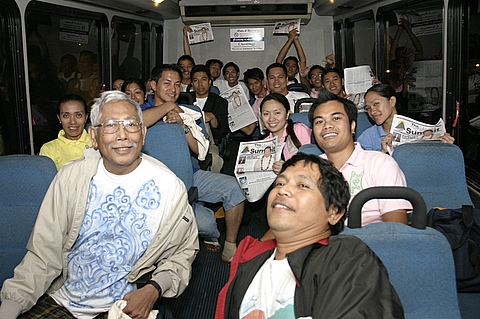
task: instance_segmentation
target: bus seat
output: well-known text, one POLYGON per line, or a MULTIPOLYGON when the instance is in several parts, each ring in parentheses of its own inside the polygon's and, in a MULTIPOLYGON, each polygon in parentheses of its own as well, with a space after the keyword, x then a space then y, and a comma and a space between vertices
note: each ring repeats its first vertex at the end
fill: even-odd
POLYGON ((55 164, 49 157, 28 155, 10 155, 0 157, 0 218, 1 222, 0 239, 0 286, 6 278, 13 277, 13 269, 20 263, 26 252, 26 245, 37 216, 40 206, 44 198, 46 192, 57 172, 55 164))
POLYGON ((298 151, 299 152, 307 154, 314 155, 318 156, 324 153, 318 146, 316 143, 311 143, 313 144, 306 144, 301 146, 298 151))
POLYGON ((144 145, 142 151, 147 154, 157 159, 163 163, 178 177, 182 180, 189 193, 189 199, 191 204, 196 201, 196 191, 193 187, 193 170, 189 149, 183 128, 179 125, 175 124, 168 124, 161 121, 148 128, 144 145))
POLYGON ((220 91, 218 87, 217 86, 213 86, 213 84, 210 88, 210 92, 214 93, 218 95, 220 95, 220 91))
POLYGON ((355 140, 367 129, 371 127, 376 124, 371 119, 370 117, 369 117, 367 112, 358 112, 356 129, 355 140))
POLYGON ((308 112, 304 112, 302 113, 290 113, 290 119, 292 119, 293 123, 302 123, 306 125, 306 126, 310 128, 312 127, 310 122, 308 118, 308 112))
POLYGON ((194 101, 193 95, 189 92, 180 92, 180 94, 177 100, 177 103, 182 104, 193 105, 194 101))
POLYGON ((402 144, 396 147, 392 155, 404 173, 408 187, 412 188, 421 194, 427 205, 427 210, 434 207, 459 208, 463 205, 473 205, 472 201, 469 195, 466 181, 463 155, 458 145, 435 142, 422 142, 420 143, 408 143, 402 144))
POLYGON ((294 109, 294 113, 300 113, 304 112, 308 113, 309 110, 313 102, 314 103, 317 99, 315 98, 300 98, 302 99, 298 99, 295 103, 294 109))
POLYGON ((308 89, 306 85, 302 83, 292 83, 287 86, 287 90, 290 91, 303 92, 308 94, 309 93, 308 89))
POLYGON ((450 246, 444 235, 434 229, 426 227, 426 208, 425 203, 420 195, 412 189, 404 187, 373 187, 362 190, 354 197, 349 207, 349 226, 341 233, 356 236, 366 243, 382 261, 388 272, 390 281, 394 287, 402 303, 406 319, 461 319, 457 296, 454 264, 450 246), (361 209, 364 203, 373 198, 404 198, 410 200, 414 208, 412 226, 391 222, 384 222, 374 223, 361 227, 361 209))

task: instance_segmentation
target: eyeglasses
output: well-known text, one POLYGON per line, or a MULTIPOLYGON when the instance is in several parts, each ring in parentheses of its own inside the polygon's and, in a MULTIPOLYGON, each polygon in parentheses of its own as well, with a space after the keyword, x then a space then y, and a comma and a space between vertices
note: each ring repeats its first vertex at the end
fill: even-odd
POLYGON ((100 126, 102 127, 102 131, 106 134, 112 134, 117 132, 120 126, 120 124, 122 124, 125 130, 130 133, 135 133, 141 130, 142 124, 141 122, 134 120, 109 120, 107 121, 94 126, 94 127, 98 127, 100 126))
POLYGON ((315 74, 311 74, 310 78, 311 77, 313 79, 318 78, 316 77, 321 77, 322 75, 322 73, 319 73, 315 74))

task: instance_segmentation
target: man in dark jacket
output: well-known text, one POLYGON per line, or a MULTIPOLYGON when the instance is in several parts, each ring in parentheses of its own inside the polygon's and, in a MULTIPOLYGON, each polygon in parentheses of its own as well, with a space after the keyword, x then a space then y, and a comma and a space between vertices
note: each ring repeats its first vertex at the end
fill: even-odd
POLYGON ((194 104, 198 106, 204 113, 205 122, 209 125, 211 132, 210 140, 216 145, 220 145, 222 139, 230 132, 227 119, 228 113, 228 101, 225 99, 214 93, 210 92, 210 88, 212 83, 210 72, 208 68, 204 65, 195 65, 191 72, 191 82, 194 92, 189 93, 194 96, 194 104))
POLYGON ((348 186, 342 175, 329 161, 313 156, 299 153, 286 162, 276 180, 268 198, 267 211, 268 222, 276 239, 261 241, 248 237, 241 242, 232 262, 229 281, 219 294, 217 305, 216 318, 270 318, 278 316, 282 318, 404 318, 403 309, 399 298, 389 281, 387 271, 376 255, 358 238, 351 236, 335 236, 343 230, 346 210, 350 196, 348 186))

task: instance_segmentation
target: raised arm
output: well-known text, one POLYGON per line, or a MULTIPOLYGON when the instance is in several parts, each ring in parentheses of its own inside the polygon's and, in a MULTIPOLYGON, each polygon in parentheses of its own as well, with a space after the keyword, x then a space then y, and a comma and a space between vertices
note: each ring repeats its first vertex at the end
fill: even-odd
POLYGON ((283 61, 285 58, 293 42, 295 37, 298 37, 298 32, 296 28, 294 29, 293 29, 289 32, 287 41, 286 42, 281 49, 277 56, 276 61, 278 63, 283 63, 283 61))
POLYGON ((183 29, 183 44, 184 54, 187 55, 192 56, 191 51, 190 45, 188 39, 188 32, 191 32, 192 30, 189 25, 185 25, 183 29))
POLYGON ((402 19, 400 22, 407 32, 415 48, 415 61, 418 61, 423 59, 423 47, 421 43, 418 38, 414 35, 411 29, 410 22, 410 21, 402 19))

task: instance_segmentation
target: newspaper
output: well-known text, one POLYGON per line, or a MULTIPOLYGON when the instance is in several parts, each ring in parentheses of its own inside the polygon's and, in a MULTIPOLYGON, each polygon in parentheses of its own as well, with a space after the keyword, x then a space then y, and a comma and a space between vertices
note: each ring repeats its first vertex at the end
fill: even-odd
POLYGON ((213 41, 214 39, 212 28, 210 23, 199 23, 201 24, 190 25, 191 32, 188 32, 188 38, 189 44, 194 44, 206 42, 213 41))
POLYGON ((443 68, 443 60, 428 60, 424 61, 416 61, 412 63, 411 72, 413 79, 412 83, 408 85, 408 99, 409 97, 408 108, 408 112, 419 112, 434 111, 442 106, 443 68))
POLYGON ((440 141, 440 138, 446 133, 444 121, 441 119, 434 125, 428 124, 414 120, 408 117, 395 114, 392 123, 390 132, 393 136, 392 147, 388 149, 389 153, 391 154, 396 146, 405 143, 428 141, 440 141))
POLYGON ((372 86, 374 85, 375 77, 369 65, 365 65, 363 66, 353 67, 344 69, 345 88, 346 94, 351 94, 348 99, 354 102, 357 107, 360 111, 365 111, 364 93, 372 86))
POLYGON ((257 121, 257 118, 253 111, 253 110, 248 101, 248 98, 239 83, 237 85, 227 90, 219 95, 228 101, 228 125, 232 133, 244 127, 257 121))
POLYGON ((240 186, 246 198, 250 202, 258 201, 266 192, 276 177, 272 167, 274 162, 281 159, 282 150, 285 143, 277 143, 277 137, 264 140, 248 142, 241 142, 240 145, 235 167, 235 175, 240 186))
POLYGON ((299 35, 300 31, 301 19, 295 19, 297 20, 293 20, 278 22, 276 22, 274 27, 273 34, 273 35, 282 34, 287 34, 292 30, 296 28, 299 35))

